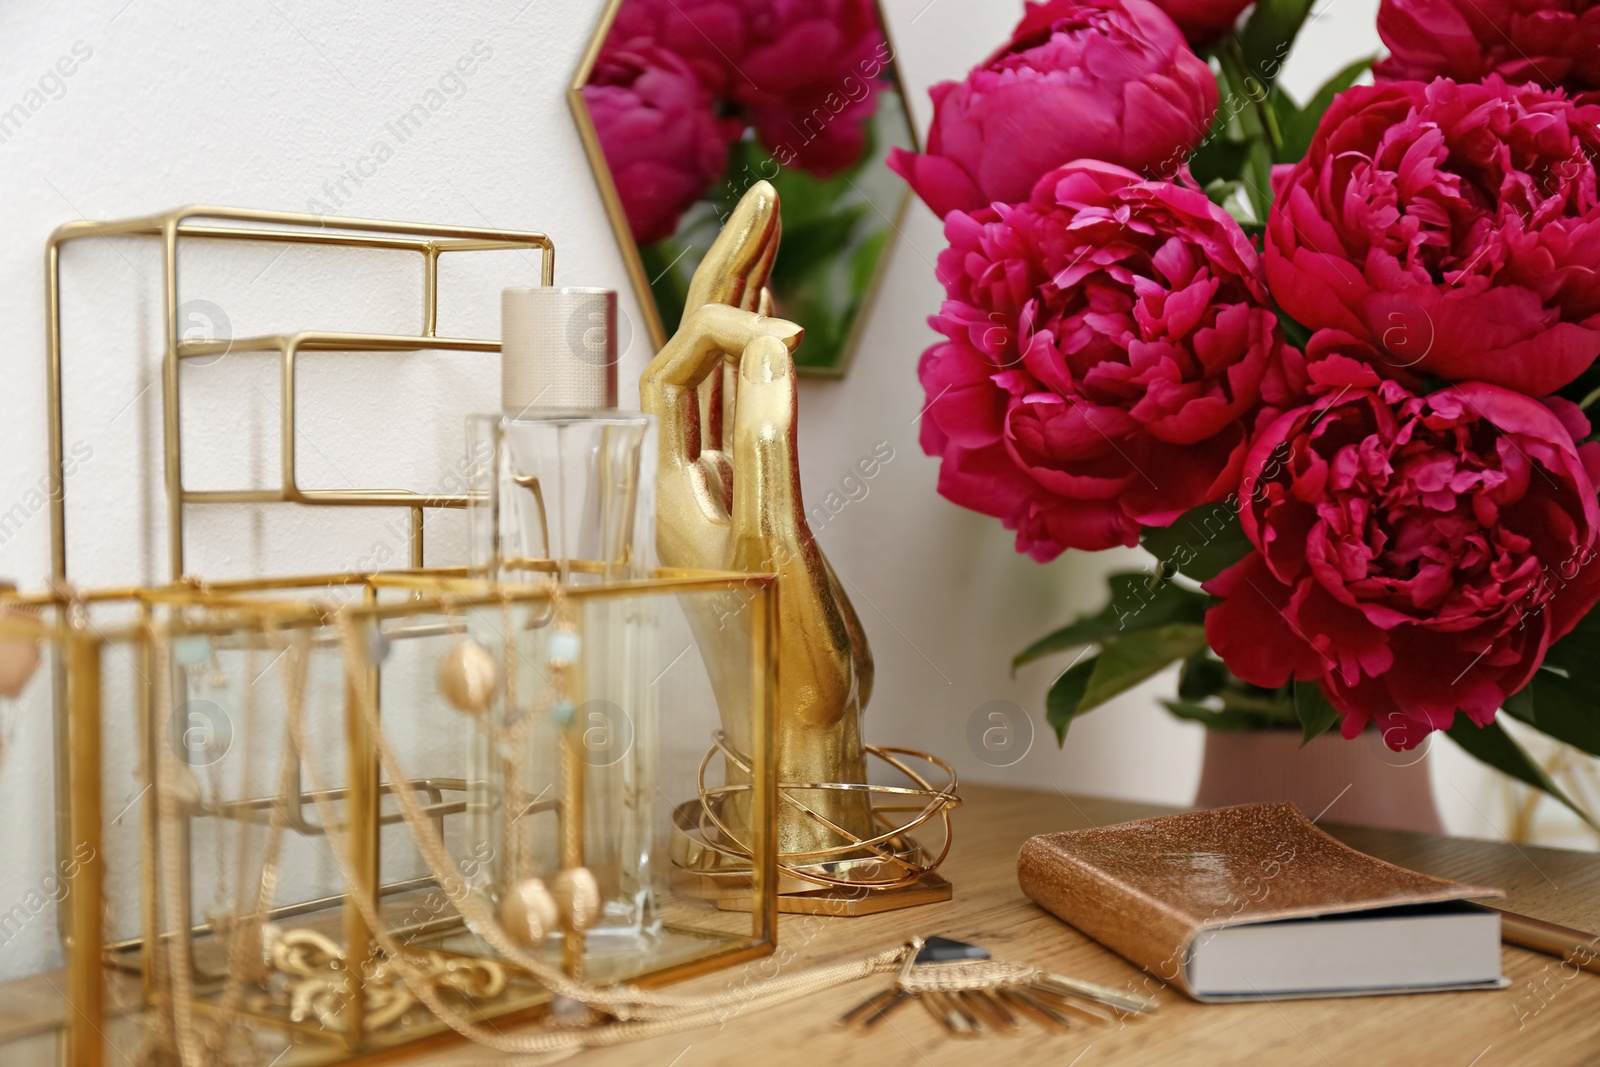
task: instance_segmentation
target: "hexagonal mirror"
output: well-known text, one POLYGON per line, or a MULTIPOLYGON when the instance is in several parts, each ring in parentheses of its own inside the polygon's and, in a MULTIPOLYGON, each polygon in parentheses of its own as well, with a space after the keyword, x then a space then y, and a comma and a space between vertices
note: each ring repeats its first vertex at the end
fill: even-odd
POLYGON ((572 84, 571 101, 656 348, 680 319, 691 275, 731 210, 751 183, 764 178, 778 188, 784 235, 771 282, 777 314, 803 324, 807 337, 795 359, 802 373, 843 375, 884 269, 910 194, 884 164, 891 147, 917 148, 882 11, 874 0, 609 0, 572 84))

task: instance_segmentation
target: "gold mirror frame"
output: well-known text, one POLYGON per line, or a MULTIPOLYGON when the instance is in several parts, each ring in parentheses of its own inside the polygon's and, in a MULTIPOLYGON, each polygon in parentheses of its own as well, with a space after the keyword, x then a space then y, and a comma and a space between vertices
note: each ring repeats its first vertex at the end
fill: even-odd
MULTIPOLYGON (((653 353, 665 344, 667 332, 637 244, 630 229, 619 194, 583 93, 616 17, 625 0, 606 0, 602 14, 568 86, 568 100, 643 317, 653 353)), ((849 368, 898 243, 906 241, 901 227, 913 195, 909 189, 902 191, 889 214, 871 204, 887 225, 888 233, 869 280, 860 297, 860 304, 850 323, 836 361, 828 366, 795 363, 800 375, 823 378, 843 378, 849 368)), ((923 150, 900 71, 900 54, 892 37, 881 0, 871 0, 889 55, 889 60, 910 144, 905 146, 916 153, 923 150)))

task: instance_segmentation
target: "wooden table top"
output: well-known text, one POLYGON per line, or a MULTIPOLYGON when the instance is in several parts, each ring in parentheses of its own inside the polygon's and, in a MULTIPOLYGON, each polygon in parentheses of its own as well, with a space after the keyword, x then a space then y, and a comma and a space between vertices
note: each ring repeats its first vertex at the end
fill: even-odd
MULTIPOLYGON (((1508 1064, 1571 1065, 1600 1063, 1600 975, 1574 971, 1557 959, 1506 945, 1502 962, 1512 987, 1497 991, 1221 1005, 1197 1005, 1171 989, 1160 992, 1161 1011, 1114 1027, 1084 1023, 1067 1034, 1051 1035, 1027 1023, 1017 1036, 953 1040, 913 1005, 902 1009, 868 1034, 834 1025, 839 1015, 889 984, 887 978, 872 979, 704 1028, 614 1048, 587 1051, 568 1061, 587 1067, 892 1067, 956 1067, 977 1061, 1061 1067, 1271 1064, 1275 1067, 1413 1064, 1485 1067, 1508 1064)), ((1135 968, 1028 901, 1017 887, 1014 857, 1028 836, 1162 814, 1169 808, 972 784, 961 789, 967 802, 956 818, 956 842, 942 870, 956 886, 953 901, 860 918, 782 917, 777 954, 768 959, 673 987, 676 991, 712 993, 744 980, 880 951, 915 935, 941 934, 982 944, 996 956, 1113 986, 1124 986, 1139 975, 1135 968)), ((1522 914, 1600 932, 1600 854, 1332 826, 1329 832, 1372 854, 1428 873, 1507 889, 1505 906, 1522 914)), ((418 1065, 473 1057, 436 1051, 398 1061, 418 1065)))

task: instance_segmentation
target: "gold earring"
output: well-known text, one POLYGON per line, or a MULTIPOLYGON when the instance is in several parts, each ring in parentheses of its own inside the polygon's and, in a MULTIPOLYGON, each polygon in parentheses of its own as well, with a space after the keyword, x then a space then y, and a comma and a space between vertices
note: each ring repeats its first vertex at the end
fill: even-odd
POLYGON ((527 948, 536 948, 555 930, 559 917, 559 910, 556 902, 540 878, 530 878, 516 883, 501 903, 501 921, 508 935, 516 942, 527 948))
MULTIPOLYGON (((41 642, 39 637, 17 636, 0 638, 0 697, 11 699, 18 697, 31 679, 41 660, 41 642)), ((0 619, 7 619, 37 622, 41 616, 39 608, 0 608, 0 619)), ((12 583, 0 581, 0 594, 15 593, 17 587, 12 583)))
POLYGON ((499 682, 499 672, 493 656, 476 640, 464 639, 452 647, 441 659, 437 670, 436 683, 441 693, 451 705, 461 712, 476 716, 486 711, 493 702, 499 682))
POLYGON ((602 899, 597 880, 591 871, 583 866, 562 871, 554 881, 553 893, 563 927, 573 932, 582 932, 593 926, 602 914, 602 899))

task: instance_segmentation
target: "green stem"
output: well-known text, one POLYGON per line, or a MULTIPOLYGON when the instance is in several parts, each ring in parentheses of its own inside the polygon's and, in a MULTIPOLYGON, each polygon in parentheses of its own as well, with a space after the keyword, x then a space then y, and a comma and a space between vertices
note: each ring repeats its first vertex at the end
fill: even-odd
POLYGON ((1228 69, 1229 79, 1250 102, 1258 125, 1256 132, 1265 136, 1273 150, 1274 158, 1278 158, 1283 147, 1283 136, 1276 114, 1271 106, 1268 94, 1271 88, 1264 79, 1250 71, 1239 41, 1236 37, 1230 39, 1218 53, 1218 58, 1228 69), (1259 94, 1249 90, 1251 80, 1262 89, 1259 94))
MULTIPOLYGON (((1265 93, 1265 82, 1249 74, 1237 41, 1233 39, 1218 51, 1219 85, 1227 94, 1240 93, 1248 105, 1238 109, 1232 118, 1237 122, 1246 147, 1244 163, 1239 176, 1247 191, 1257 224, 1265 224, 1272 205, 1272 195, 1270 178, 1272 162, 1277 156, 1272 145, 1281 143, 1281 133, 1265 93), (1264 92, 1259 96, 1247 87, 1251 81, 1264 92)), ((1234 102, 1226 96, 1223 104, 1231 114, 1235 111, 1234 102)))

